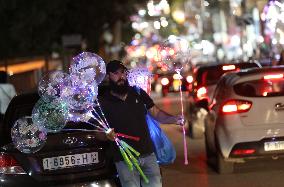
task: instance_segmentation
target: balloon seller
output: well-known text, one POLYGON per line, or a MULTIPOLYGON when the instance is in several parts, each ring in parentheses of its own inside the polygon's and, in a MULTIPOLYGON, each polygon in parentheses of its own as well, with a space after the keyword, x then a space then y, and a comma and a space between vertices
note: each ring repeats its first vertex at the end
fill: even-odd
POLYGON ((139 164, 144 173, 150 181, 142 180, 141 176, 137 170, 130 171, 127 165, 124 161, 119 149, 114 142, 111 145, 113 156, 118 173, 120 181, 123 187, 141 187, 139 186, 147 187, 162 187, 160 169, 156 157, 154 153, 153 146, 146 120, 146 109, 155 119, 164 124, 176 124, 181 125, 184 119, 180 116, 174 116, 169 114, 158 108, 150 97, 142 88, 139 94, 138 94, 134 87, 129 86, 127 79, 127 69, 121 61, 113 60, 108 63, 106 67, 106 75, 109 82, 109 87, 108 91, 98 98, 101 106, 109 125, 112 129, 112 132, 108 132, 107 135, 108 139, 114 141, 118 133, 121 133, 137 137, 139 137, 139 141, 129 139, 125 139, 126 142, 138 151, 141 155, 138 159, 139 164))

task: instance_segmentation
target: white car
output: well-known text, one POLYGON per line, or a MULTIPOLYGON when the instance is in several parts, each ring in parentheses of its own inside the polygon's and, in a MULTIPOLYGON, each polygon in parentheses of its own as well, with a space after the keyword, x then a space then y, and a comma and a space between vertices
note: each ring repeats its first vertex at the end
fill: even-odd
POLYGON ((256 67, 261 67, 260 63, 254 62, 244 62, 231 64, 226 63, 210 64, 199 66, 194 69, 194 78, 193 89, 190 97, 192 97, 190 104, 193 110, 188 110, 190 114, 189 113, 189 118, 191 123, 190 128, 190 134, 191 138, 196 139, 203 138, 204 132, 204 118, 207 113, 208 109, 208 103, 210 103, 217 84, 221 77, 224 73, 239 71, 245 69, 256 67))
POLYGON ((269 157, 276 159, 280 156, 284 156, 284 66, 280 67, 260 68, 256 68, 244 70, 237 72, 228 73, 222 77, 217 86, 211 103, 209 112, 205 119, 205 141, 208 164, 214 165, 219 173, 233 173, 235 163, 244 163, 250 159, 254 159, 262 157, 269 157))

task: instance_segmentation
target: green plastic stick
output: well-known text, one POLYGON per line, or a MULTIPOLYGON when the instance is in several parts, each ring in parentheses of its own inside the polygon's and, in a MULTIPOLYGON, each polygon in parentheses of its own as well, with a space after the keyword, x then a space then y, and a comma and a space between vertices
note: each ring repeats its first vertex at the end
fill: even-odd
POLYGON ((138 161, 129 150, 128 148, 123 146, 123 142, 122 145, 123 148, 129 156, 129 157, 132 161, 134 164, 134 165, 137 169, 140 174, 145 182, 145 183, 149 183, 149 182, 148 178, 147 178, 142 170, 139 165, 138 161))
POLYGON ((122 140, 120 140, 121 145, 124 147, 126 147, 136 155, 137 157, 140 156, 140 153, 137 151, 131 146, 124 141, 122 140))
POLYGON ((123 157, 125 162, 128 167, 129 170, 132 171, 133 171, 133 165, 129 158, 128 157, 126 153, 120 145, 119 148, 119 149, 122 155, 122 157, 123 157))
POLYGON ((138 163, 138 161, 128 148, 123 146, 122 144, 122 146, 123 148, 128 155, 132 162, 134 163, 138 163))
POLYGON ((148 184, 149 183, 149 179, 147 178, 142 170, 139 165, 138 162, 134 162, 134 164, 137 169, 145 182, 146 183, 148 184))

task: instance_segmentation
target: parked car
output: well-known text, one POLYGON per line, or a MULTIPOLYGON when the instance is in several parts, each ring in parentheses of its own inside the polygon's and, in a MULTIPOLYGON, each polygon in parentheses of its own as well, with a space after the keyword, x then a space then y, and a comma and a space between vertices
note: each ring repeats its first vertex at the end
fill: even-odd
POLYGON ((72 124, 68 123, 64 129, 57 133, 52 133, 48 134, 47 142, 42 149, 37 152, 28 154, 21 152, 15 148, 11 140, 11 128, 16 120, 24 116, 31 116, 33 107, 39 98, 38 94, 25 94, 14 97, 9 105, 4 119, 4 123, 0 127, 0 187, 30 186, 81 186, 119 186, 117 175, 114 165, 110 158, 110 153, 108 153, 108 142, 98 140, 94 133, 81 130, 88 127, 81 123, 72 124))
POLYGON ((267 157, 275 159, 284 155, 284 67, 276 67, 268 68, 256 68, 227 74, 222 77, 218 84, 212 100, 210 104, 210 109, 208 114, 205 119, 205 140, 207 159, 208 163, 215 167, 219 173, 230 173, 234 171, 234 165, 238 163, 244 163, 252 159, 267 157))
POLYGON ((189 106, 190 106, 188 117, 191 124, 190 123, 189 133, 191 137, 196 139, 204 137, 204 118, 208 111, 208 104, 211 100, 218 81, 219 81, 222 75, 229 72, 238 71, 249 68, 257 67, 261 67, 261 65, 255 62, 241 62, 243 63, 227 64, 212 64, 199 66, 194 69, 194 79, 192 92, 190 94, 190 102, 189 106))
POLYGON ((167 72, 163 72, 154 75, 155 87, 160 87, 161 91, 161 96, 164 97, 170 92, 179 92, 180 90, 180 81, 181 83, 181 90, 184 91, 190 91, 188 90, 192 89, 192 83, 193 79, 192 75, 188 72, 181 72, 181 76, 175 72, 173 71, 168 72, 167 70, 167 72))

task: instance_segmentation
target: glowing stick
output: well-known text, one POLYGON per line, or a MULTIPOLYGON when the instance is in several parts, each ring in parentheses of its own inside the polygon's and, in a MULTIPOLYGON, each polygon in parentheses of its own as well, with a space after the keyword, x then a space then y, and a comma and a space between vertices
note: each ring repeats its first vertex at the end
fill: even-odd
MULTIPOLYGON (((188 156, 187 152, 188 154, 186 139, 186 135, 184 123, 183 122, 182 128, 183 132, 183 136, 184 152, 184 160, 185 158, 184 163, 186 165, 188 165, 188 156)), ((180 100, 181 106, 182 119, 184 119, 184 113, 183 100, 183 96, 181 88, 182 84, 182 82, 180 78, 179 81, 180 85, 179 83, 180 100)), ((180 73, 181 69, 176 69, 176 71, 179 75, 179 77, 182 77, 180 73)))

